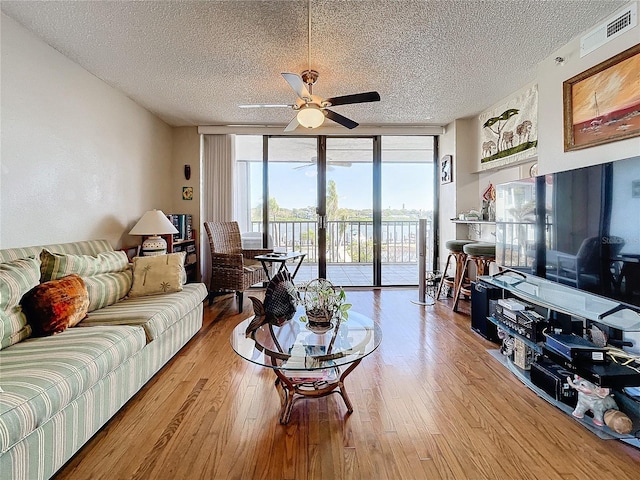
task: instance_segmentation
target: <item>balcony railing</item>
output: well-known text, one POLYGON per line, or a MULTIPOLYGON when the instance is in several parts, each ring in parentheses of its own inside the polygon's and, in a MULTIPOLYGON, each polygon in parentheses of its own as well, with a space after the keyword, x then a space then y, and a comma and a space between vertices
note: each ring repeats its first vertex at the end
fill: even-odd
MULTIPOLYGON (((327 227, 327 263, 373 263, 373 221, 329 221, 327 227)), ((418 220, 406 221, 382 221, 381 245, 382 263, 416 263, 418 259, 417 241, 418 237, 418 220)), ((274 248, 299 251, 307 254, 306 261, 313 263, 317 263, 317 223, 313 221, 278 221, 270 223, 270 234, 274 248)), ((432 224, 429 220, 427 224, 426 241, 428 246, 432 244, 432 224)), ((252 230, 257 232, 262 231, 262 222, 252 222, 252 230)), ((433 253, 431 248, 427 248, 427 262, 431 261, 433 253)))

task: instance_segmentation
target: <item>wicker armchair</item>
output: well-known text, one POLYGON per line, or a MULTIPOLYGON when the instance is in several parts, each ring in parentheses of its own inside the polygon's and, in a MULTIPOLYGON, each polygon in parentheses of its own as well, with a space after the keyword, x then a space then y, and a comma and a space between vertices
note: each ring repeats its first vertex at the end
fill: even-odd
POLYGON ((208 236, 210 245, 212 268, 209 292, 209 304, 210 306, 216 293, 228 291, 236 292, 239 313, 243 308, 243 292, 254 284, 267 281, 267 276, 260 262, 252 259, 258 255, 272 252, 272 249, 259 249, 243 250, 241 244, 241 237, 238 222, 205 222, 204 226, 208 236))

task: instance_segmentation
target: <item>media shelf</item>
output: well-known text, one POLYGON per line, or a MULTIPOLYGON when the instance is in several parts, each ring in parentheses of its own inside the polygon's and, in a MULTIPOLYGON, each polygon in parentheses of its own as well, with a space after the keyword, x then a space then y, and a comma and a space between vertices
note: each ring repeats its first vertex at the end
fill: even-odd
POLYGON ((495 225, 496 223, 495 221, 481 220, 469 220, 451 219, 452 223, 467 224, 480 224, 495 225))
MULTIPOLYGON (((501 319, 500 304, 495 307, 496 314, 487 316, 487 321, 495 325, 509 336, 523 343, 531 352, 533 358, 545 358, 571 373, 576 374, 602 387, 611 388, 618 405, 633 421, 632 434, 622 436, 606 427, 599 427, 588 417, 576 420, 601 438, 615 438, 640 449, 640 399, 626 394, 625 387, 640 387, 640 310, 613 300, 517 271, 506 269, 495 275, 478 277, 478 282, 501 290, 501 299, 515 297, 515 301, 531 305, 538 313, 542 312, 541 327, 548 325, 548 329, 558 328, 560 324, 554 323, 559 317, 568 320, 563 327, 577 328, 580 335, 596 325, 614 336, 609 337, 610 342, 621 341, 628 356, 632 357, 628 367, 612 361, 602 363, 563 357, 545 342, 545 337, 531 337, 539 341, 534 342, 515 329, 527 324, 513 322, 509 318, 501 319)), ((573 413, 573 407, 560 401, 533 383, 528 370, 524 369, 521 361, 507 357, 498 351, 490 351, 490 353, 539 396, 569 415, 573 413)), ((563 331, 565 335, 573 331, 563 331)))
MULTIPOLYGON (((598 426, 594 424, 592 418, 586 415, 581 419, 572 416, 574 408, 555 399, 546 392, 532 383, 529 372, 518 367, 507 357, 498 350, 488 350, 489 354, 502 364, 522 382, 526 386, 543 399, 570 416, 576 421, 602 439, 617 439, 636 447, 640 449, 640 440, 631 434, 621 435, 605 426, 598 426)), ((629 414, 636 426, 640 422, 640 417, 633 413, 629 414)), ((618 394, 615 399, 621 404, 619 396, 625 394, 618 394)), ((627 400, 630 397, 625 396, 627 400)))
POLYGON ((513 329, 503 323, 499 321, 493 316, 490 316, 486 319, 508 333, 512 336, 516 336, 522 340, 525 344, 539 354, 542 354, 542 346, 522 336, 517 332, 513 329))
POLYGON ((640 312, 610 299, 537 277, 512 270, 506 270, 496 275, 478 277, 481 281, 509 292, 515 296, 521 299, 551 310, 575 317, 579 317, 591 322, 596 322, 621 331, 630 332, 640 332, 640 312))
POLYGON ((491 226, 495 227, 496 223, 495 221, 483 220, 463 220, 453 218, 455 219, 451 219, 451 223, 462 225, 467 225, 469 232, 468 236, 471 240, 473 234, 478 237, 482 237, 482 232, 483 226, 491 226))

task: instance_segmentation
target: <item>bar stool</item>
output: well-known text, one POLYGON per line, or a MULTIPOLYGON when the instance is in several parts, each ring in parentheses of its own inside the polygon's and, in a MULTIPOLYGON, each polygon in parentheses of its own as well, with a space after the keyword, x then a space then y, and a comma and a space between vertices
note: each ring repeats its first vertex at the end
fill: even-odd
POLYGON ((447 285, 448 288, 453 289, 455 299, 457 287, 460 280, 460 276, 463 270, 466 258, 466 255, 463 250, 464 246, 475 242, 471 240, 449 240, 444 244, 449 251, 445 266, 442 272, 442 277, 435 298, 439 300, 443 285, 447 285), (453 277, 447 275, 448 269, 452 261, 455 262, 455 272, 453 277))
POLYGON ((476 276, 483 275, 489 272, 489 267, 490 263, 495 261, 495 244, 484 242, 474 242, 463 245, 463 251, 466 256, 463 270, 459 279, 459 283, 455 291, 453 310, 456 311, 460 297, 460 295, 471 296, 471 287, 470 282, 464 283, 465 278, 469 276, 469 265, 474 262, 476 269, 476 276))

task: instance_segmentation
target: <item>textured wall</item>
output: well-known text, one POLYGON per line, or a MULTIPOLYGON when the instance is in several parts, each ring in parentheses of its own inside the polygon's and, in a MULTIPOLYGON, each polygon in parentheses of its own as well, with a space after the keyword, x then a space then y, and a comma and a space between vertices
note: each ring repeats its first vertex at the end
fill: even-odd
POLYGON ((170 127, 123 95, 32 35, 7 16, 1 15, 2 62, 1 67, 1 143, 0 248, 28 245, 105 238, 115 246, 139 240, 125 234, 146 210, 154 208, 168 209, 172 207, 170 177, 172 146, 172 132, 170 127))
MULTIPOLYGON (((204 248, 208 251, 209 247, 201 220, 201 183, 200 160, 200 138, 197 127, 177 127, 172 129, 173 135, 173 141, 172 156, 173 160, 171 177, 172 181, 172 205, 171 212, 176 213, 184 213, 193 215, 193 228, 197 230, 197 247, 200 249, 204 248), (193 200, 183 200, 182 195, 183 186, 193 186, 193 200), (186 180, 184 170, 185 163, 191 166, 191 175, 190 180, 186 180)), ((197 255, 200 261, 205 257, 200 250, 197 255)), ((198 269, 198 276, 201 270, 198 269)))
POLYGON ((539 143, 538 150, 540 174, 567 170, 640 155, 640 138, 637 137, 570 152, 564 152, 563 116, 563 101, 562 82, 608 59, 640 42, 640 24, 580 59, 580 37, 567 44, 538 65, 537 73, 539 88, 539 143), (554 60, 558 55, 565 59, 564 66, 557 65, 554 60))

